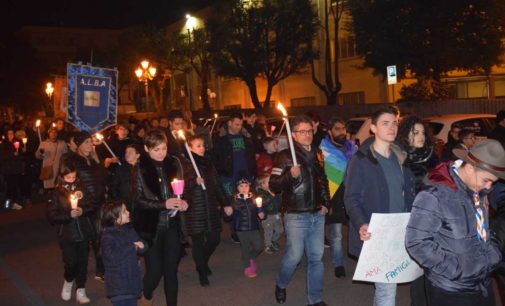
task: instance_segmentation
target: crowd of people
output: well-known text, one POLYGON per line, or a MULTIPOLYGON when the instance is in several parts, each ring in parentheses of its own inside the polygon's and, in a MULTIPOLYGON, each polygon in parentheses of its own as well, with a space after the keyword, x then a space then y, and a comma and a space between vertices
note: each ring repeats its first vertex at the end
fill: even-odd
MULTIPOLYGON (((494 271, 505 271, 501 260, 505 247, 505 110, 497 113, 497 125, 488 140, 476 141, 474 132, 456 125, 451 128, 448 144, 440 151, 422 119, 415 116, 405 117, 400 123, 397 108, 388 105, 372 114, 371 130, 374 135, 358 146, 350 139, 343 119, 333 116, 324 125, 315 113, 296 116, 291 121, 294 152, 289 149, 278 151, 278 141, 262 116, 251 111, 231 114, 224 124, 211 133, 210 128, 196 125, 187 114, 177 110, 155 119, 138 121, 133 118, 110 129, 105 141, 99 135, 71 129, 63 119, 42 122, 28 118, 0 124, 3 134, 0 146, 0 199, 5 209, 19 210, 32 204, 36 193, 42 194, 47 207, 47 218, 55 229, 62 252, 64 276, 61 298, 67 302, 74 295, 80 305, 91 302, 85 291, 90 248, 95 258, 95 278, 105 283, 107 295, 114 305, 151 305, 153 293, 163 277, 166 305, 177 305, 178 289, 178 263, 190 245, 200 286, 209 286, 212 272, 209 262, 220 241, 223 226, 228 226, 233 242, 240 244, 244 277, 252 278, 257 275, 257 259, 261 253, 274 254, 281 250, 281 237, 285 234, 286 242, 275 282, 275 300, 281 304, 288 301, 288 285, 305 254, 307 265, 307 304, 323 306, 323 255, 325 246, 330 247, 332 270, 336 278, 346 277, 342 226, 349 223, 348 254, 355 259, 359 258, 363 242, 374 238, 367 228, 372 214, 411 212, 405 243, 410 255, 426 272, 411 284, 411 305, 495 305, 491 276, 494 271), (139 257, 145 263, 145 273, 141 273, 139 257)), ((396 283, 375 283, 374 305, 395 306, 396 283)), ((498 274, 499 289, 505 291, 505 279, 498 274)))

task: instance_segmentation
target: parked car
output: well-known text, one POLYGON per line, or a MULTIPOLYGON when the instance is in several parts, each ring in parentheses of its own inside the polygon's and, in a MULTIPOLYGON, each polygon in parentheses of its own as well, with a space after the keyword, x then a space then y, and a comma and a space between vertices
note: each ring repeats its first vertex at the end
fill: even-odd
POLYGON ((495 119, 497 115, 489 114, 451 114, 449 115, 433 116, 427 117, 424 119, 428 124, 432 130, 434 137, 441 140, 445 143, 447 142, 450 129, 453 124, 458 123, 465 129, 470 129, 474 131, 475 135, 478 140, 485 139, 489 133, 493 130, 496 124, 495 119))
POLYGON ((355 141, 358 146, 365 141, 368 137, 374 136, 370 128, 371 124, 371 117, 354 117, 346 121, 346 129, 350 139, 355 141))

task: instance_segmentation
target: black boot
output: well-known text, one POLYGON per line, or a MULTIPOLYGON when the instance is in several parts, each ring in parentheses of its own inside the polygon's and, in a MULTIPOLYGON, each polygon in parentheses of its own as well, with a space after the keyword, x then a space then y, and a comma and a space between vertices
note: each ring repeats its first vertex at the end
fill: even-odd
POLYGON ((283 289, 279 288, 276 284, 275 291, 275 295, 277 303, 281 304, 285 303, 286 299, 286 289, 283 289))
POLYGON ((197 269, 198 275, 199 273, 199 278, 200 284, 202 287, 206 287, 210 285, 210 283, 208 279, 206 270, 204 269, 197 269))

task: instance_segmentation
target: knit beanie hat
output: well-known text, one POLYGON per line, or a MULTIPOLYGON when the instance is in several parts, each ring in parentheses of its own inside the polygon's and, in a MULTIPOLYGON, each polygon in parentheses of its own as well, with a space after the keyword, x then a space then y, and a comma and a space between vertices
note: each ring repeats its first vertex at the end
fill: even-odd
POLYGON ((91 138, 91 136, 88 132, 82 131, 78 132, 77 131, 74 135, 74 141, 77 146, 80 146, 86 139, 91 138))

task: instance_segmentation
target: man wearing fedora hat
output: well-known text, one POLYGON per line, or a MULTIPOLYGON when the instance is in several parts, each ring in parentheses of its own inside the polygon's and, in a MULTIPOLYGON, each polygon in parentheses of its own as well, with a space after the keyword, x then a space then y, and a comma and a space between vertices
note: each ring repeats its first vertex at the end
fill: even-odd
POLYGON ((468 151, 455 148, 454 153, 458 159, 454 162, 440 164, 429 173, 428 178, 430 183, 428 188, 418 194, 414 202, 406 235, 406 247, 412 258, 424 268, 426 279, 426 292, 429 306, 448 305, 495 305, 491 283, 490 274, 501 258, 494 233, 489 230, 488 205, 487 194, 498 178, 505 178, 505 151, 498 141, 489 139, 478 143, 468 151))

